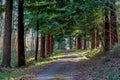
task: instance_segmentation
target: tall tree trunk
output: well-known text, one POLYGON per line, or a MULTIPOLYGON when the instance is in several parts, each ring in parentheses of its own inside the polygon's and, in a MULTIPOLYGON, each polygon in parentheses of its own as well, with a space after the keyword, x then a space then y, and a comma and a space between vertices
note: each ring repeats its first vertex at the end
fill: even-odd
POLYGON ((74 46, 77 50, 77 37, 75 37, 74 42, 74 46))
POLYGON ((100 35, 99 33, 99 29, 97 29, 96 34, 96 47, 99 47, 100 43, 99 39, 100 35))
POLYGON ((104 51, 108 51, 110 47, 110 30, 109 21, 109 17, 107 16, 105 16, 105 25, 104 30, 105 28, 104 37, 104 51))
POLYGON ((4 38, 3 42, 4 40, 3 45, 4 45, 3 50, 3 57, 1 66, 4 67, 10 67, 11 65, 11 40, 12 26, 12 12, 13 4, 13 0, 6 0, 6 9, 5 13, 6 11, 5 16, 5 20, 4 33, 4 38))
POLYGON ((92 36, 92 41, 91 48, 94 49, 95 47, 95 42, 96 44, 95 39, 95 31, 93 31, 92 36))
POLYGON ((54 49, 54 44, 53 35, 50 35, 51 40, 50 38, 51 48, 51 55, 53 53, 54 49))
POLYGON ((45 58, 45 34, 41 34, 41 57, 44 58, 45 58))
POLYGON ((25 65, 25 56, 24 43, 24 26, 23 19, 24 21, 23 17, 24 19, 23 15, 24 17, 23 12, 24 12, 23 9, 24 0, 19 0, 18 9, 18 66, 20 67, 25 65))
POLYGON ((87 35, 85 31, 84 36, 84 49, 87 49, 87 43, 86 39, 87 35))
POLYGON ((118 42, 117 26, 116 23, 117 25, 116 21, 117 22, 116 18, 117 14, 116 13, 115 2, 113 2, 113 4, 111 6, 111 13, 109 14, 111 14, 110 18, 111 30, 111 45, 116 45, 114 44, 118 42))
POLYGON ((36 28, 37 30, 36 43, 36 48, 35 57, 35 61, 37 61, 38 54, 39 42, 39 35, 38 37, 39 33, 38 35, 39 27, 39 23, 37 19, 37 24, 36 28))
POLYGON ((82 49, 82 41, 81 36, 78 36, 77 39, 77 49, 82 49))
POLYGON ((47 39, 46 48, 47 50, 46 51, 47 55, 50 55, 51 53, 51 35, 47 35, 47 39))

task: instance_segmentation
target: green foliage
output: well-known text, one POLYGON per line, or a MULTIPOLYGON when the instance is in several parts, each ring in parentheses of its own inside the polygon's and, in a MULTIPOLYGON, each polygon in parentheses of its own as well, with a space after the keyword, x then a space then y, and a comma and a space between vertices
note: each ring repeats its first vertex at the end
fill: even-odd
POLYGON ((101 24, 102 20, 101 17, 100 19, 102 13, 100 13, 102 8, 100 7, 103 2, 98 0, 99 1, 93 1, 95 0, 90 1, 86 0, 85 1, 81 0, 81 1, 72 0, 68 1, 70 0, 57 1, 59 0, 47 1, 40 1, 38 0, 34 2, 29 0, 26 0, 25 2, 26 4, 25 9, 30 13, 25 15, 29 17, 26 17, 27 21, 28 19, 30 20, 28 24, 34 29, 36 28, 36 22, 37 18, 39 20, 40 28, 40 32, 48 34, 55 34, 56 36, 56 33, 66 35, 71 35, 72 33, 75 37, 74 32, 79 29, 84 30, 87 28, 88 28, 87 31, 90 31, 88 30, 92 29, 100 24, 101 24), (96 17, 98 17, 97 20, 99 22, 96 22, 96 17), (93 28, 91 28, 92 26, 93 28), (62 32, 61 30, 62 28, 62 32), (59 33, 58 32, 59 29, 59 33), (80 5, 82 6, 79 6, 80 5))

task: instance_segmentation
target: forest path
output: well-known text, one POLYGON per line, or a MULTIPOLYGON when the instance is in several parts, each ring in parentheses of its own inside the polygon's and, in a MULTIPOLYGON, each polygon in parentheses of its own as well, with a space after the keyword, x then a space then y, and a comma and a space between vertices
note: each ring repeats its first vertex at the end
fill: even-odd
POLYGON ((61 59, 57 60, 59 61, 57 62, 51 66, 47 69, 45 70, 41 73, 39 75, 35 80, 73 80, 73 78, 71 76, 74 71, 76 71, 77 65, 78 63, 77 62, 82 58, 77 54, 73 52, 75 51, 69 51, 71 50, 67 51, 62 51, 65 53, 65 57, 61 59))

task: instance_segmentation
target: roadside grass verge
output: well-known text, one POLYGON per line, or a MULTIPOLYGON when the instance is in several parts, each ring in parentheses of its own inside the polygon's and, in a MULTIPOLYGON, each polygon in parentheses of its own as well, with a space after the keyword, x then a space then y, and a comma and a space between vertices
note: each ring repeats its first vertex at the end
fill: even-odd
POLYGON ((100 46, 99 48, 92 49, 82 50, 77 50, 75 51, 76 53, 89 59, 91 59, 99 55, 103 54, 103 50, 100 46))

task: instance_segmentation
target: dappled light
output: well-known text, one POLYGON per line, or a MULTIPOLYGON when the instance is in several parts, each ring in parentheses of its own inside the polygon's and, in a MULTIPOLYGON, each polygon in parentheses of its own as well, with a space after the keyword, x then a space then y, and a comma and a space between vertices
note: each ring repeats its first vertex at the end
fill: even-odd
POLYGON ((0 80, 120 80, 120 0, 0 0, 0 80))

